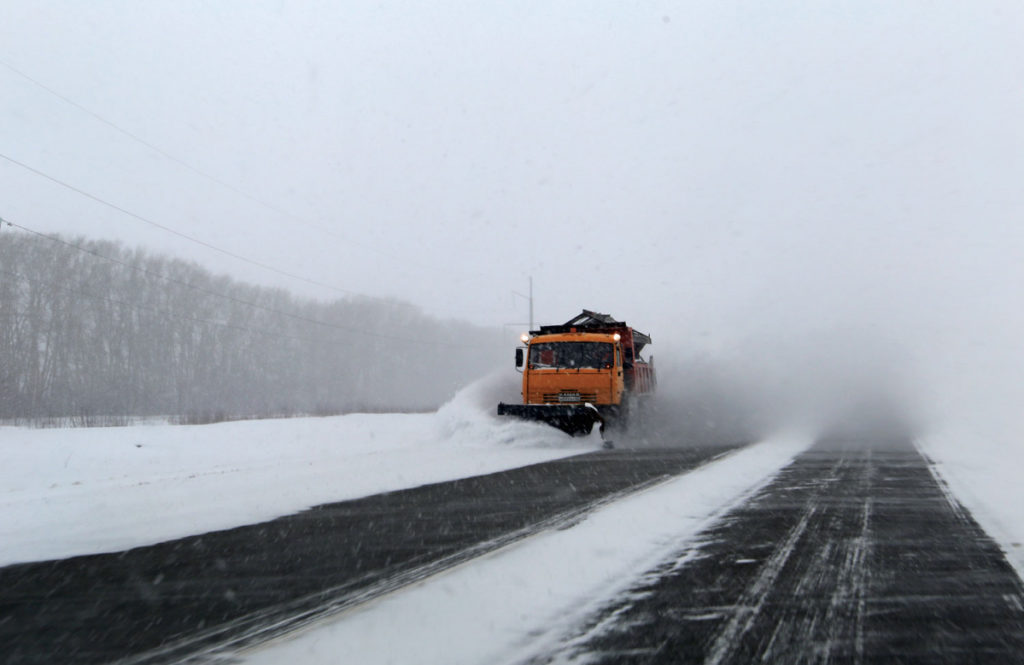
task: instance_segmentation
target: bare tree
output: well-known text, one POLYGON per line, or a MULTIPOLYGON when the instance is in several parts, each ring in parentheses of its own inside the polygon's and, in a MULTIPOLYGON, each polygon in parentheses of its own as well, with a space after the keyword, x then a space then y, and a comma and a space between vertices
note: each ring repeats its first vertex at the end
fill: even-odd
POLYGON ((149 254, 110 242, 8 233, 0 244, 0 418, 137 416, 164 415, 196 420, 369 410, 420 410, 436 408, 462 384, 490 369, 499 357, 501 342, 498 332, 458 322, 439 322, 408 304, 392 300, 353 298, 324 303, 296 298, 286 291, 243 284, 184 261, 149 254))

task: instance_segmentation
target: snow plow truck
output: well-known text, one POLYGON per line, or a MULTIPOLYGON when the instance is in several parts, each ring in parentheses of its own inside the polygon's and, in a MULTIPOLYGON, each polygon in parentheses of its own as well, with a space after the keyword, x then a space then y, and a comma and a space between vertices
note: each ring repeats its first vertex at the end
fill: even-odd
POLYGON ((515 358, 517 369, 522 372, 522 404, 498 403, 497 414, 545 422, 573 436, 590 433, 595 423, 600 425, 603 434, 605 424, 623 424, 645 396, 652 394, 656 386, 653 358, 649 361, 641 357, 641 351, 652 342, 650 337, 605 314, 585 310, 564 324, 543 326, 522 336, 523 346, 516 349, 515 358))

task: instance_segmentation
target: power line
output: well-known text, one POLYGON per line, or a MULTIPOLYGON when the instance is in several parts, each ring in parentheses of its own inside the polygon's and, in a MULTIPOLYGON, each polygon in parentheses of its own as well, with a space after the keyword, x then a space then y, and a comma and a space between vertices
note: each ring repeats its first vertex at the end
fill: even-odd
MULTIPOLYGON (((347 347, 351 346, 348 342, 326 338, 316 340, 269 330, 178 314, 157 308, 71 288, 50 281, 40 280, 0 268, 0 274, 36 284, 50 287, 69 294, 125 307, 137 311, 143 310, 153 312, 166 319, 173 319, 261 335, 272 338, 292 340, 308 344, 328 344, 332 346, 347 347)), ((441 346, 442 344, 428 341, 374 334, 373 336, 429 346, 441 346)), ((353 328, 353 332, 361 332, 353 328)))
POLYGON ((313 228, 345 242, 381 255, 426 269, 427 266, 394 255, 371 246, 340 235, 331 229, 308 221, 290 212, 250 194, 214 175, 202 170, 175 156, 156 145, 125 129, 101 115, 41 82, 0 58, 0 65, 50 94, 85 113, 119 133, 150 149, 172 162, 202 177, 223 187, 248 200, 276 213, 290 218, 308 227, 313 228))
POLYGON ((0 222, 41 238, 70 248, 88 255, 120 265, 126 268, 146 274, 160 280, 239 304, 262 310, 295 320, 341 331, 371 337, 421 344, 428 343, 418 339, 392 335, 328 322, 292 313, 273 307, 254 302, 223 293, 165 275, 95 251, 68 241, 57 236, 49 235, 1 217, 0 222))
MULTIPOLYGON (((0 225, 4 224, 46 240, 75 250, 103 260, 112 262, 145 275, 201 293, 265 311, 271 314, 278 315, 286 318, 351 334, 431 346, 447 346, 447 344, 432 342, 413 337, 407 337, 336 324, 291 313, 285 310, 224 293, 161 274, 141 266, 110 256, 98 252, 55 236, 49 236, 22 224, 0 217, 0 225)), ((466 347, 479 347, 479 344, 467 344, 466 347)))
POLYGON ((334 345, 341 346, 343 342, 332 340, 323 340, 317 341, 304 338, 256 328, 251 328, 223 322, 181 315, 157 308, 108 297, 85 291, 81 291, 63 286, 54 282, 36 279, 11 271, 0 269, 0 274, 19 279, 39 285, 50 287, 69 294, 130 308, 137 311, 142 310, 150 311, 168 319, 174 319, 251 333, 263 335, 280 339, 288 339, 312 344, 327 343, 334 345))
POLYGON ((42 171, 0 152, 1 158, 24 169, 83 196, 128 216, 193 243, 213 250, 227 256, 278 274, 310 284, 330 289, 334 291, 351 295, 359 295, 358 293, 314 280, 279 269, 265 263, 240 255, 179 231, 108 201, 50 175, 42 171))
POLYGON ((51 88, 0 58, 0 65, 56 97, 71 105, 118 132, 158 153, 165 158, 250 200, 265 206, 282 214, 286 214, 272 206, 244 192, 224 181, 189 164, 133 133, 120 127, 116 124, 70 98, 51 88))

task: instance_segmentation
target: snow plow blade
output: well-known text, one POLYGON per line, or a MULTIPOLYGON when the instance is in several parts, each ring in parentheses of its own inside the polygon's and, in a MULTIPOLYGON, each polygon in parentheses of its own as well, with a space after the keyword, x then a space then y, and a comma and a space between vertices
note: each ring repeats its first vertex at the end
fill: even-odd
POLYGON ((590 433, 595 423, 600 423, 603 427, 604 420, 597 408, 589 404, 554 405, 530 404, 511 404, 499 403, 497 410, 498 415, 514 416, 526 420, 532 420, 544 422, 572 436, 590 433))

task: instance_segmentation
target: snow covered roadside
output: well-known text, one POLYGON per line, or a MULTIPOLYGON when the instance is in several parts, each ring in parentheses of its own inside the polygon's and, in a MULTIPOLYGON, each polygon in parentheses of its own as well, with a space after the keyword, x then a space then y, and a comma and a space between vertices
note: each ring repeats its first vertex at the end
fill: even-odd
POLYGON ((946 483, 957 500, 967 508, 982 527, 1001 547, 1020 577, 1024 578, 1024 479, 1024 438, 1018 438, 997 429, 984 426, 977 427, 959 426, 935 431, 919 441, 920 448, 932 459, 939 474, 946 483))
POLYGON ((298 662, 314 665, 340 662, 379 663, 489 663, 522 661, 545 649, 604 600, 628 589, 642 574, 676 552, 718 516, 764 484, 812 442, 810 436, 790 435, 773 438, 736 452, 706 466, 598 510, 571 528, 545 533, 463 565, 347 613, 315 629, 262 647, 244 656, 246 665, 298 662))
POLYGON ((571 439, 549 427, 491 417, 497 378, 490 377, 463 391, 436 414, 389 414, 235 422, 200 426, 145 426, 114 428, 47 430, 0 427, 0 565, 119 550, 270 519, 320 504, 512 468, 600 448, 599 438, 571 439))

